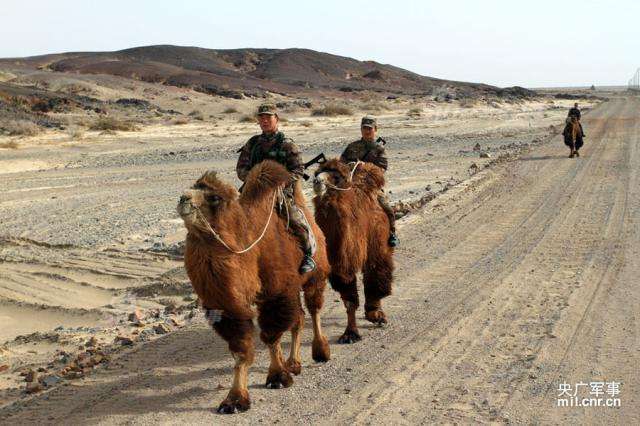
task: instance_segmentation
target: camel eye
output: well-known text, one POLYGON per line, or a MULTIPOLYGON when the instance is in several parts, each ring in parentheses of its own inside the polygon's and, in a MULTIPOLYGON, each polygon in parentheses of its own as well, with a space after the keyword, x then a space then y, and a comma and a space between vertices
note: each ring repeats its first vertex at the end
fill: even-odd
POLYGON ((204 197, 206 198, 207 203, 214 206, 219 204, 222 200, 223 199, 219 196, 215 194, 211 194, 204 197))

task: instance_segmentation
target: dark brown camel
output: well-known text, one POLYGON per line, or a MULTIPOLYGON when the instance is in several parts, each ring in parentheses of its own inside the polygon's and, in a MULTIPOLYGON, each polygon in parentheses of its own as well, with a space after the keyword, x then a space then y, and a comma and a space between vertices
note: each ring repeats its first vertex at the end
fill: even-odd
POLYGON ((377 200, 377 195, 384 185, 384 171, 371 163, 356 162, 355 169, 336 159, 323 163, 315 173, 314 188, 316 195, 314 199, 316 221, 326 236, 331 273, 329 278, 332 288, 340 293, 347 312, 347 326, 345 332, 339 339, 339 343, 352 343, 361 339, 356 322, 356 311, 359 305, 356 277, 357 272, 363 272, 366 319, 379 325, 388 321, 381 307, 381 300, 391 294, 393 273, 393 249, 388 246, 389 230, 389 220, 377 200))

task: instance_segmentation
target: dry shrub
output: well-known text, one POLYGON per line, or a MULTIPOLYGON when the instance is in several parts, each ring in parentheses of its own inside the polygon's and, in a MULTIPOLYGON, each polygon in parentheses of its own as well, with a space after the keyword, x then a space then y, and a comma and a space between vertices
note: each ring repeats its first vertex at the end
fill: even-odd
POLYGON ((349 107, 345 105, 335 104, 329 104, 319 108, 313 109, 311 115, 316 116, 334 116, 349 115, 353 115, 353 111, 349 107))
POLYGON ((236 113, 239 111, 235 108, 236 107, 230 106, 223 110, 223 113, 227 114, 236 113))
POLYGON ((115 118, 111 117, 101 117, 89 127, 90 130, 103 131, 134 131, 138 130, 137 126, 133 122, 129 121, 119 120, 115 118))
POLYGON ((363 110, 369 112, 377 112, 386 111, 390 109, 385 103, 381 102, 377 102, 373 101, 374 102, 369 102, 362 107, 363 110))
POLYGON ((420 108, 411 108, 407 113, 408 116, 411 117, 417 117, 421 116, 422 112, 422 109, 420 108))
POLYGON ((204 116, 202 112, 198 110, 194 110, 190 112, 189 115, 191 117, 195 120, 202 121, 204 120, 204 116))
POLYGON ((300 122, 300 125, 304 127, 312 127, 313 125, 313 123, 309 121, 304 121, 300 122))
POLYGON ((41 129, 38 125, 30 121, 26 120, 9 120, 7 121, 0 122, 0 130, 4 129, 3 130, 7 133, 12 136, 34 136, 40 133, 41 129))
POLYGON ((172 121, 173 126, 174 125, 184 125, 189 123, 189 120, 186 118, 177 118, 172 121))
POLYGON ((17 142, 12 140, 13 141, 4 142, 0 143, 0 148, 11 149, 16 149, 18 148, 18 144, 17 142))
POLYGON ((464 108, 472 108, 476 106, 476 102, 473 99, 467 98, 460 100, 460 106, 464 108))
POLYGON ((73 141, 74 140, 83 139, 85 135, 85 131, 83 128, 79 127, 72 126, 72 127, 67 128, 67 133, 73 141))
POLYGON ((239 120, 240 123, 254 123, 256 122, 256 118, 254 116, 248 115, 242 116, 239 120))

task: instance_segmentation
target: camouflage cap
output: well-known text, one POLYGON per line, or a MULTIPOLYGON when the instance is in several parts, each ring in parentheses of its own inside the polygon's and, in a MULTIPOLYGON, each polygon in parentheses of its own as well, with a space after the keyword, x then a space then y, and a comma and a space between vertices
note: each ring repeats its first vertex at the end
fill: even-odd
POLYGON ((362 118, 361 123, 361 127, 367 127, 376 128, 377 126, 377 121, 375 117, 370 116, 366 116, 362 118))
POLYGON ((273 104, 262 104, 258 107, 257 114, 258 115, 264 115, 262 114, 271 115, 277 115, 277 109, 275 105, 273 104))

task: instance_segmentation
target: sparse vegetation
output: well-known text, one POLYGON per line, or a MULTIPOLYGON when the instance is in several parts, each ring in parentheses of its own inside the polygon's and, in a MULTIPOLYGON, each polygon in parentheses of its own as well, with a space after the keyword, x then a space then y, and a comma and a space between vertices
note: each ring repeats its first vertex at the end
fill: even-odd
POLYGON ((17 142, 12 140, 13 141, 4 142, 0 143, 0 148, 11 149, 16 149, 18 148, 18 144, 17 142))
POLYGON ((41 129, 38 125, 30 121, 26 120, 9 120, 7 121, 0 122, 0 130, 3 130, 11 136, 34 136, 40 133, 41 129))
POLYGON ((237 113, 238 111, 235 107, 231 106, 224 109, 223 112, 225 114, 237 113))
POLYGON ((468 98, 465 98, 460 101, 460 106, 464 108, 472 108, 476 106, 476 102, 472 99, 468 98))
POLYGON ((256 122, 256 118, 253 116, 249 115, 245 115, 239 119, 239 122, 242 123, 254 123, 256 122))
POLYGON ((422 109, 420 108, 411 108, 407 113, 408 116, 411 117, 417 117, 421 116, 422 112, 422 109))
POLYGON ((85 133, 84 129, 80 127, 73 126, 66 129, 68 134, 72 140, 76 140, 83 139, 85 135, 85 133))
POLYGON ((134 131, 138 130, 137 126, 133 122, 120 120, 112 117, 101 117, 89 127, 90 130, 103 131, 134 131))
POLYGON ((189 115, 191 117, 195 120, 202 121, 204 120, 204 116, 202 112, 198 110, 194 110, 190 112, 189 115))
POLYGON ((331 116, 350 115, 354 114, 352 109, 345 105, 335 104, 329 104, 319 108, 313 109, 311 115, 314 116, 331 116))
POLYGON ((174 125, 184 125, 189 123, 189 119, 180 117, 173 120, 172 123, 174 125))
POLYGON ((309 121, 304 121, 300 122, 300 125, 304 127, 312 127, 313 125, 313 123, 309 121))
POLYGON ((364 105, 363 105, 362 109, 365 111, 370 112, 375 112, 386 111, 390 109, 385 103, 373 101, 374 102, 369 102, 364 105))

